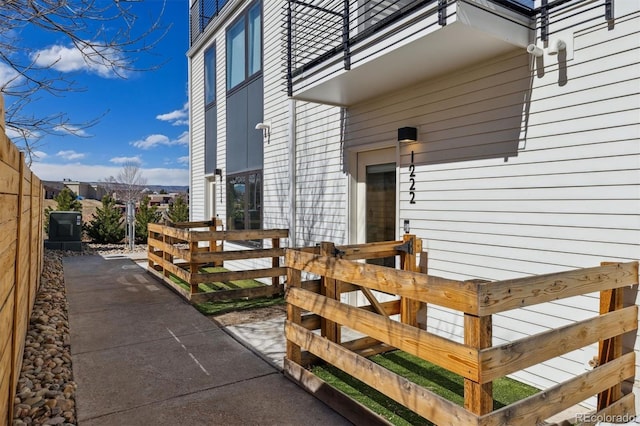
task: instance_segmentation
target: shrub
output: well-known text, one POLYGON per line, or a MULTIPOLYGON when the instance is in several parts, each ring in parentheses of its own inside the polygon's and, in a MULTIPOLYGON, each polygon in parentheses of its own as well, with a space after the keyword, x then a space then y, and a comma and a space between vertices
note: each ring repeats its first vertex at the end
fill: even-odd
POLYGON ((125 234, 125 230, 123 226, 124 218, 122 213, 116 206, 114 199, 107 195, 102 198, 102 208, 97 208, 93 218, 85 228, 87 234, 93 242, 100 243, 120 243, 124 238, 125 234))
POLYGON ((150 198, 145 195, 141 201, 135 216, 135 239, 137 243, 141 243, 143 244, 147 242, 148 234, 148 223, 157 223, 160 219, 161 215, 156 206, 149 206, 150 198))
POLYGON ((189 211, 187 203, 185 201, 183 196, 178 196, 169 206, 167 213, 170 220, 175 223, 188 221, 189 215, 189 211))

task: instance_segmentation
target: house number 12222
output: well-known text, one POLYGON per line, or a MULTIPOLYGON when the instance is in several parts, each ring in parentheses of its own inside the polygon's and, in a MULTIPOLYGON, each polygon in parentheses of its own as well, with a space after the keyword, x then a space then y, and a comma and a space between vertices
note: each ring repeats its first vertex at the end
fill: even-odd
POLYGON ((409 176, 410 186, 409 190, 410 200, 410 204, 415 204, 415 174, 414 155, 414 151, 411 151, 411 161, 409 167, 409 176))

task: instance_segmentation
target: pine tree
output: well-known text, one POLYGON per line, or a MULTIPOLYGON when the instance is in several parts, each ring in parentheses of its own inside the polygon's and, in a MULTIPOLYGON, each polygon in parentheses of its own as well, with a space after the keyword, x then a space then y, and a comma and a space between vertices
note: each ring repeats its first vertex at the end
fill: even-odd
POLYGON ((102 198, 102 208, 97 208, 93 218, 86 227, 86 232, 93 242, 100 243, 120 243, 124 238, 125 234, 125 230, 123 226, 124 219, 123 214, 116 206, 114 199, 107 195, 102 198))
POLYGON ((174 202, 170 204, 168 209, 167 214, 170 220, 175 223, 188 221, 189 213, 188 205, 185 201, 183 196, 178 196, 174 201, 174 202))
POLYGON ((57 208, 47 207, 45 210, 45 232, 49 233, 48 232, 50 212, 54 211, 75 211, 82 212, 82 203, 77 199, 77 195, 72 191, 69 188, 65 187, 54 198, 57 204, 57 208))
POLYGON ((148 223, 157 223, 160 219, 161 216, 158 210, 157 206, 150 206, 150 198, 145 195, 141 201, 135 216, 136 224, 135 231, 136 243, 146 243, 148 236, 148 223))

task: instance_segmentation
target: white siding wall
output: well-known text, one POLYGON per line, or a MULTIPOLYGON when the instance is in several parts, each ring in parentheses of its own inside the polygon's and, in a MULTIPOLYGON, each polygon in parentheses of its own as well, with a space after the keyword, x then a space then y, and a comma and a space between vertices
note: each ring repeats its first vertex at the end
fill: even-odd
MULTIPOLYGON (((296 135, 297 143, 297 209, 298 245, 312 245, 321 241, 330 240, 340 244, 345 242, 346 218, 346 176, 342 169, 342 151, 340 141, 340 109, 316 104, 297 102, 298 131, 296 135)), ((281 21, 282 3, 263 1, 264 43, 263 62, 264 84, 264 121, 271 122, 271 135, 264 147, 263 202, 263 228, 289 228, 289 196, 289 105, 283 71, 281 21)), ((191 194, 192 198, 191 217, 195 220, 204 219, 205 186, 204 171, 204 68, 203 61, 204 51, 215 42, 217 49, 218 166, 223 169, 223 187, 225 181, 226 137, 225 28, 249 2, 237 2, 232 6, 235 10, 197 52, 192 55, 191 96, 192 118, 191 131, 193 143, 191 153, 192 169, 191 194)), ((270 261, 251 260, 246 262, 230 262, 225 265, 231 269, 265 267, 270 261)), ((226 192, 224 188, 216 195, 216 212, 224 222, 226 215, 226 192)), ((227 249, 240 249, 228 243, 227 249)))
POLYGON ((289 228, 289 144, 289 111, 282 57, 282 35, 281 30, 282 6, 280 2, 265 1, 263 5, 264 39, 264 57, 263 61, 264 83, 264 121, 271 122, 272 127, 270 140, 264 145, 263 198, 263 225, 264 229, 283 228, 289 228))
MULTIPOLYGON (((346 217, 346 176, 342 169, 342 153, 340 141, 340 108, 303 102, 296 102, 296 143, 297 195, 296 212, 297 241, 295 245, 302 246, 313 245, 322 241, 333 241, 340 244, 345 242, 346 217)), ((264 1, 264 103, 264 120, 272 123, 270 142, 265 145, 264 162, 264 228, 289 227, 289 136, 288 128, 290 117, 282 57, 282 35, 281 31, 282 3, 264 1)))
POLYGON ((231 0, 219 16, 206 31, 202 38, 189 54, 190 68, 190 101, 191 121, 190 125, 191 141, 190 159, 191 163, 190 212, 191 220, 207 220, 205 208, 206 192, 204 165, 205 123, 204 116, 205 112, 204 97, 204 53, 212 46, 216 46, 216 97, 217 119, 217 166, 223 170, 222 182, 216 176, 216 213, 226 224, 226 209, 225 205, 226 193, 224 186, 226 170, 225 166, 226 162, 226 57, 225 46, 226 28, 250 2, 238 0, 231 0))
POLYGON ((204 214, 204 134, 204 128, 205 124, 204 117, 204 50, 202 50, 191 60, 190 67, 191 72, 190 79, 190 92, 189 96, 191 117, 190 124, 191 145, 190 146, 190 167, 191 171, 190 184, 190 216, 191 220, 203 220, 204 214))
MULTIPOLYGON (((600 261, 632 261, 640 258, 640 19, 638 14, 618 19, 612 31, 602 19, 572 36, 573 58, 558 65, 557 57, 543 56, 544 63, 530 64, 528 55, 520 51, 349 109, 347 140, 349 147, 393 141, 397 127, 418 126, 420 143, 401 147, 400 194, 400 219, 411 219, 411 232, 424 239, 431 274, 458 279, 475 278, 497 280, 599 265, 600 261), (416 204, 409 204, 409 151, 415 151, 416 177, 416 204)), ((494 318, 494 344, 501 343, 598 314, 598 295, 590 295, 508 312, 494 318)), ((517 374, 519 379, 543 388, 589 369, 587 362, 598 353, 595 345, 517 374)), ((428 330, 462 340, 462 320, 460 314, 430 305, 428 312, 428 330)), ((626 298, 632 302, 636 299, 635 291, 626 298)))
POLYGON ((343 157, 340 130, 340 108, 300 102, 297 115, 297 212, 298 246, 311 246, 324 241, 331 241, 337 244, 345 244, 347 236, 347 178, 343 170, 343 157))

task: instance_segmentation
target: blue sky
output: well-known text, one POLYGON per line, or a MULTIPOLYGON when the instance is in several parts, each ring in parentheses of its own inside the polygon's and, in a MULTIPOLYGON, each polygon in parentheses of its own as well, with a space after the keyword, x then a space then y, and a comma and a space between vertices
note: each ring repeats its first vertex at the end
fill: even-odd
MULTIPOLYGON (((82 131, 83 137, 71 135, 59 136, 44 136, 40 142, 31 168, 42 180, 62 180, 99 181, 117 175, 125 161, 137 162, 148 184, 173 185, 188 185, 188 135, 187 88, 188 10, 188 0, 167 0, 161 23, 171 26, 168 33, 154 50, 152 56, 141 57, 138 66, 163 63, 161 68, 151 71, 128 73, 125 79, 115 77, 112 73, 97 67, 90 68, 81 60, 68 42, 58 35, 27 27, 20 34, 21 39, 38 50, 38 57, 55 64, 55 69, 87 90, 66 93, 64 97, 42 96, 28 107, 36 115, 65 111, 73 123, 85 122, 103 116, 96 125, 82 131)), ((135 5, 139 11, 141 29, 148 25, 147 16, 158 16, 163 4, 157 0, 148 0, 135 5)))

